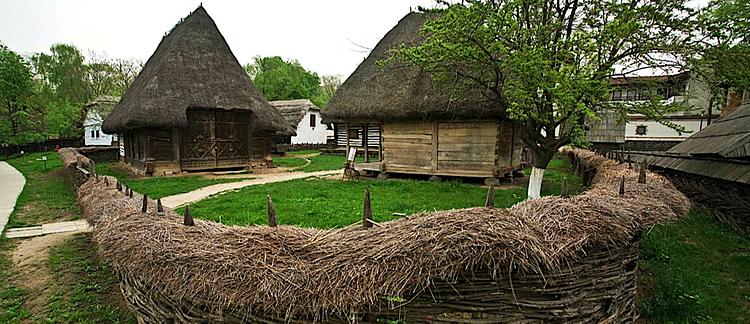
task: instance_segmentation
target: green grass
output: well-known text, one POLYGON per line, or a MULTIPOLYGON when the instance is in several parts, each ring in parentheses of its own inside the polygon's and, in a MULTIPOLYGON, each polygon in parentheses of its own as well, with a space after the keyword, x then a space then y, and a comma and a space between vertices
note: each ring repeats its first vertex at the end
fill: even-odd
MULTIPOLYGON (((336 180, 316 179, 304 179, 249 187, 191 204, 191 211, 195 217, 233 225, 265 224, 267 220, 266 207, 266 195, 272 195, 279 223, 306 227, 325 228, 342 227, 356 222, 361 219, 362 198, 365 188, 369 187, 371 192, 374 220, 380 222, 397 218, 392 213, 412 214, 417 212, 483 206, 486 198, 487 189, 474 185, 451 182, 436 183, 424 181, 396 179, 385 181, 376 181, 344 182, 336 180)), ((559 194, 561 187, 562 171, 570 172, 569 164, 560 162, 544 176, 550 175, 543 184, 543 195, 559 194)), ((496 191, 495 204, 498 207, 508 207, 524 199, 526 195, 526 187, 514 187, 510 189, 496 191)), ((581 188, 579 177, 568 174, 572 194, 581 188)))
POLYGON ((302 166, 306 164, 305 160, 301 158, 285 157, 274 157, 273 160, 273 164, 278 167, 293 168, 297 168, 302 166))
POLYGON ((641 271, 639 279, 640 298, 639 303, 643 318, 649 321, 683 323, 696 322, 739 323, 750 323, 750 250, 750 239, 740 235, 727 226, 718 222, 710 213, 693 211, 686 219, 676 223, 657 226, 645 233, 641 244, 642 254, 639 264, 641 271))
POLYGON ((44 322, 55 323, 102 323, 123 322, 136 323, 135 318, 126 310, 123 300, 117 300, 118 293, 117 281, 110 268, 98 260, 94 244, 91 240, 91 234, 78 234, 61 245, 51 249, 48 262, 56 284, 53 292, 46 305, 44 322))
POLYGON ((293 151, 287 152, 287 155, 307 155, 321 153, 317 150, 310 149, 312 150, 307 150, 293 151))
POLYGON ((132 177, 117 167, 117 163, 113 162, 101 163, 97 165, 97 172, 102 175, 107 175, 116 177, 124 184, 138 193, 144 193, 153 198, 161 198, 169 196, 192 191, 199 188, 215 184, 240 181, 249 179, 251 178, 215 179, 210 179, 195 175, 189 176, 149 177, 132 177))
POLYGON ((31 313, 23 307, 28 295, 28 292, 12 283, 12 278, 17 275, 14 268, 11 254, 15 246, 10 240, 4 237, 0 237, 0 323, 18 323, 31 317, 31 313))
POLYGON ((30 154, 10 159, 7 162, 22 173, 26 179, 26 184, 16 203, 16 207, 10 218, 7 228, 31 226, 58 221, 76 219, 80 213, 76 200, 76 194, 72 187, 61 177, 62 164, 57 153, 53 152, 30 154), (47 156, 48 160, 46 169, 41 156, 47 156))
MULTIPOLYGON (((336 155, 322 154, 308 158, 312 161, 309 165, 305 166, 305 160, 301 158, 293 157, 292 151, 291 157, 276 157, 273 159, 274 165, 281 167, 295 168, 294 171, 311 172, 315 172, 319 171, 343 169, 346 162, 346 157, 342 155, 336 155)), ((361 163, 363 158, 358 156, 354 162, 361 163)), ((311 151, 314 153, 318 151, 311 151)))

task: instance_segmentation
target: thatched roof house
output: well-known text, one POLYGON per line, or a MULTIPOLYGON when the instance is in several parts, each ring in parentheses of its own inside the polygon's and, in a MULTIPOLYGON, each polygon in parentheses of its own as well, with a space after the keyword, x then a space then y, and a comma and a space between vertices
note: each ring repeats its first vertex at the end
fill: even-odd
POLYGON ((245 166, 253 160, 262 159, 268 153, 271 136, 293 134, 292 130, 281 116, 255 87, 233 54, 214 22, 202 5, 179 23, 164 37, 131 86, 124 94, 120 102, 105 121, 103 127, 105 132, 123 134, 125 138, 125 160, 141 171, 153 172, 152 167, 174 170, 245 166))
POLYGON ((327 128, 320 118, 320 111, 322 110, 308 99, 295 99, 293 100, 280 100, 270 102, 280 113, 291 127, 296 131, 296 135, 284 139, 285 144, 325 144, 327 137, 326 133, 327 128))
MULTIPOLYGON (((336 122, 337 139, 349 146, 355 133, 350 131, 353 125, 361 126, 366 130, 375 125, 382 131, 377 140, 382 142, 381 171, 440 175, 497 177, 520 167, 520 141, 515 132, 517 126, 505 119, 504 110, 479 92, 461 95, 440 88, 427 73, 416 67, 404 62, 393 61, 383 66, 379 63, 390 56, 390 51, 404 45, 416 44, 422 40, 419 29, 431 15, 422 13, 409 13, 391 30, 383 38, 364 61, 339 88, 323 112, 324 119, 336 122)), ((370 131, 363 131, 362 135, 367 136, 370 131)), ((373 139, 360 139, 367 143, 373 139)))

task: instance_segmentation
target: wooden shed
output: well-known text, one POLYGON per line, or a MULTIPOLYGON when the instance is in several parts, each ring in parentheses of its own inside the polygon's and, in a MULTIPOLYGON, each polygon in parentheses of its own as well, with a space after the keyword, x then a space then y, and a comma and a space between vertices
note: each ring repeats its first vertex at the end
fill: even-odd
POLYGON ((103 130, 108 133, 120 133, 121 161, 131 165, 137 172, 149 174, 189 170, 242 167, 261 162, 270 154, 271 141, 274 137, 295 134, 283 118, 255 87, 235 57, 212 19, 201 6, 174 27, 162 40, 119 103, 103 123, 103 130))
MULTIPOLYGON (((405 44, 415 44, 421 40, 419 30, 430 15, 421 13, 409 13, 391 30, 383 38, 364 61, 340 87, 323 112, 324 119, 337 123, 338 128, 345 127, 343 140, 347 147, 353 145, 351 127, 363 127, 380 129, 379 144, 380 162, 376 169, 385 172, 449 176, 497 178, 521 168, 521 143, 518 124, 510 121, 506 118, 504 109, 481 93, 474 93, 458 97, 440 89, 427 73, 407 63, 392 61, 385 65, 379 64, 389 56, 389 51, 405 44)), ((361 137, 354 140, 370 142, 374 139, 361 137)))

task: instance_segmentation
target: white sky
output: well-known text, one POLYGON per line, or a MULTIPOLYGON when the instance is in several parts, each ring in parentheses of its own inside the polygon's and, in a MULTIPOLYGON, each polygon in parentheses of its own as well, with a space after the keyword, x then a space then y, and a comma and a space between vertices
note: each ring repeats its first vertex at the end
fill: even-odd
POLYGON ((24 55, 48 50, 54 43, 67 43, 75 45, 88 56, 90 51, 103 53, 112 58, 139 59, 145 62, 153 52, 161 39, 180 19, 185 17, 201 3, 214 20, 241 64, 251 62, 254 55, 269 56, 277 55, 287 59, 298 59, 304 67, 321 75, 340 74, 345 79, 367 55, 369 51, 410 9, 419 6, 434 7, 434 0, 320 0, 316 1, 292 0, 251 0, 239 1, 217 0, 131 0, 127 1, 93 0, 0 0, 0 41, 13 50, 24 55))

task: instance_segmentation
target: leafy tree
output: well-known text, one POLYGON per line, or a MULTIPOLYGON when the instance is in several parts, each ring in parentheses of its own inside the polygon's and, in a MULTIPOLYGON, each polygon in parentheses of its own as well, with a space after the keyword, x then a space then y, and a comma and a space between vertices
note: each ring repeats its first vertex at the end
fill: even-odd
POLYGON ((321 106, 320 87, 320 77, 315 73, 307 70, 296 60, 285 61, 280 56, 264 57, 256 56, 253 63, 245 65, 245 69, 250 77, 252 78, 255 85, 265 96, 269 100, 311 99, 317 105, 321 106))
POLYGON ((584 137, 584 121, 607 109, 643 113, 650 119, 658 119, 672 107, 660 105, 657 100, 645 105, 614 106, 609 103, 609 79, 614 76, 616 67, 633 67, 617 73, 624 75, 645 67, 671 67, 680 65, 679 57, 686 52, 694 12, 685 5, 685 0, 468 0, 456 5, 438 1, 442 6, 422 28, 425 42, 395 50, 391 60, 405 60, 430 73, 437 84, 459 95, 480 92, 521 126, 520 137, 533 154, 534 162, 528 192, 530 198, 539 198, 542 178, 547 165, 559 148, 584 137))
POLYGON ((340 75, 325 75, 321 77, 321 82, 319 99, 316 101, 320 102, 319 107, 324 108, 333 96, 338 88, 341 84, 342 80, 340 75))
POLYGON ((114 59, 101 55, 95 53, 91 53, 89 59, 90 62, 86 64, 86 77, 88 92, 91 97, 95 98, 102 95, 121 96, 133 81, 142 68, 141 62, 133 60, 118 59, 114 59))
POLYGON ((750 47, 750 3, 742 0, 712 0, 700 15, 700 55, 695 63, 697 73, 701 73, 709 83, 712 95, 711 108, 722 101, 731 89, 750 89, 750 47))
POLYGON ((26 60, 0 42, 0 117, 0 145, 21 145, 41 140, 45 137, 40 135, 39 111, 33 106, 34 87, 29 64, 26 60))

